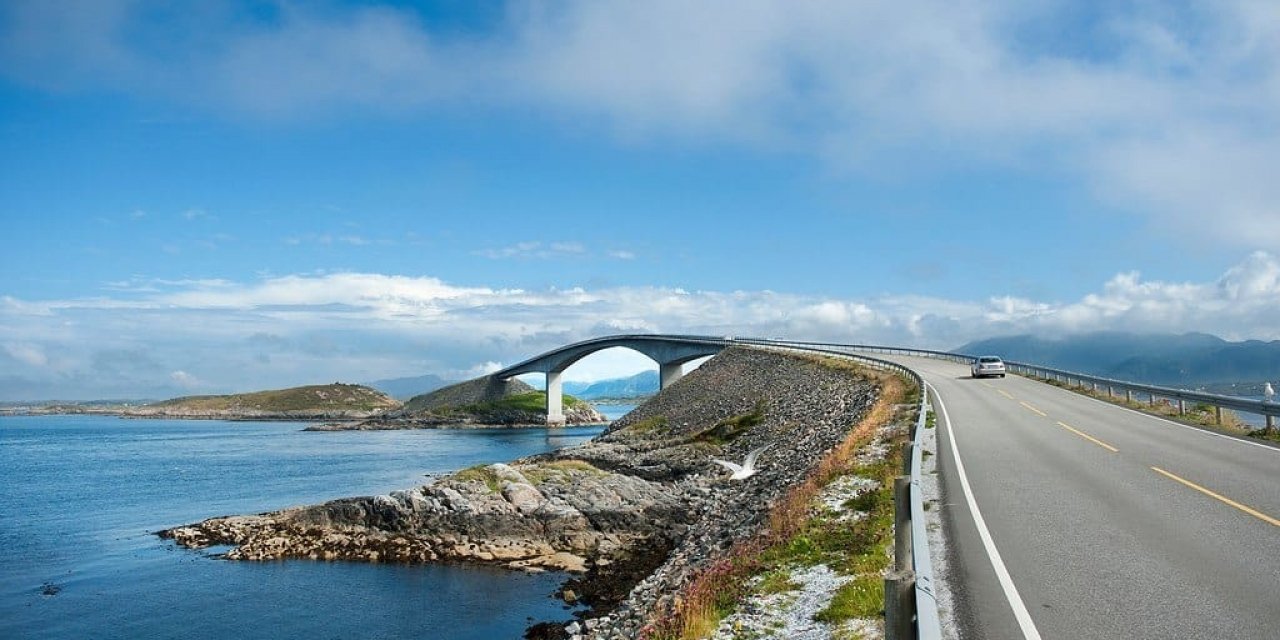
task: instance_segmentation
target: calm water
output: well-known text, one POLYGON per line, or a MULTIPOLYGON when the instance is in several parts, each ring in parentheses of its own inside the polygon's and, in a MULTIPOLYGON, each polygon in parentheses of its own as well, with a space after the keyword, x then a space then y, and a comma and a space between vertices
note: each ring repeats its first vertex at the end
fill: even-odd
MULTIPOLYGON (((385 493, 423 483, 427 477, 482 463, 501 461, 580 443, 602 428, 384 431, 380 432, 301 432, 301 424, 126 420, 98 416, 0 417, 0 638, 237 638, 515 638, 531 621, 569 618, 566 607, 551 597, 564 575, 533 575, 475 567, 441 566, 416 567, 301 561, 269 563, 228 562, 206 553, 181 549, 152 535, 157 530, 220 515, 259 512, 347 496, 385 493), (46 584, 58 593, 44 595, 46 584)), ((617 414, 630 408, 604 407, 606 414, 617 414)))

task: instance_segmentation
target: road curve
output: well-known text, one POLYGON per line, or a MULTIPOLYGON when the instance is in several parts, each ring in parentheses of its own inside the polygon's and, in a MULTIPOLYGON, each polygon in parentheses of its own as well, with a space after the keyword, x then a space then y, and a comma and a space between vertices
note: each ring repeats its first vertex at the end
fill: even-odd
POLYGON ((961 638, 1132 639, 1241 639, 1280 638, 1280 449, 1182 426, 1020 377, 972 380, 965 365, 925 358, 892 357, 919 372, 937 392, 939 466, 943 490, 942 512, 949 537, 956 616, 961 638))

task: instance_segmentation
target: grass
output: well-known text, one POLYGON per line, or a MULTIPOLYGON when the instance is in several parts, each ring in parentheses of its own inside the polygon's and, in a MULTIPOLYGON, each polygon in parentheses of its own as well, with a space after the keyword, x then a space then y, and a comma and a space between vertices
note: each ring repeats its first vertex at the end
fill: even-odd
POLYGON ((666 430, 668 426, 668 419, 664 416, 653 416, 627 426, 625 431, 637 434, 649 434, 666 430))
POLYGON ((367 387, 338 383, 326 385, 315 385, 242 394, 182 397, 151 404, 152 407, 198 411, 252 410, 269 412, 346 410, 367 411, 397 407, 398 403, 367 387))
POLYGON ((1280 429, 1270 428, 1272 429, 1262 428, 1264 429, 1253 430, 1248 433, 1249 436, 1258 439, 1276 442, 1280 442, 1280 429))
POLYGON ((853 619, 877 617, 882 613, 884 606, 884 581, 879 575, 866 575, 857 577, 839 588, 828 606, 814 616, 816 620, 831 624, 835 624, 853 619))
POLYGON ((490 492, 497 493, 500 489, 499 479, 495 473, 490 469, 488 465, 477 465, 456 472, 453 477, 456 480, 464 482, 481 482, 486 485, 490 492))
POLYGON ((792 581, 789 571, 781 570, 774 570, 764 574, 757 588, 759 593, 766 594, 776 594, 789 592, 799 589, 800 585, 792 581))
MULTIPOLYGON (((839 359, 811 356, 812 361, 876 380, 881 391, 874 405, 842 442, 827 453, 804 480, 790 489, 771 509, 766 529, 758 535, 735 544, 730 551, 693 576, 677 597, 678 605, 643 629, 640 637, 656 640, 680 640, 705 637, 751 592, 750 576, 765 574, 762 588, 780 588, 790 580, 771 576, 789 571, 792 566, 824 564, 846 574, 874 576, 877 582, 890 561, 893 530, 892 478, 901 464, 903 435, 895 439, 888 459, 862 467, 856 466, 856 452, 869 442, 878 428, 895 420, 895 406, 909 395, 910 384, 900 376, 874 372, 839 359), (852 473, 880 479, 880 488, 856 500, 870 509, 867 517, 853 522, 839 521, 813 508, 820 490, 838 477, 852 473)), ((868 617, 883 611, 883 592, 877 596, 859 591, 845 596, 852 603, 828 614, 837 617, 849 612, 875 609, 868 617)))
POLYGON ((759 400, 750 412, 722 420, 713 427, 698 434, 696 440, 721 446, 730 442, 751 428, 763 422, 765 414, 766 404, 764 400, 759 400))
POLYGON ((605 472, 585 461, 581 460, 570 459, 542 463, 526 469, 522 469, 522 473, 531 483, 536 485, 551 482, 558 482, 562 483, 571 480, 574 473, 596 475, 605 475, 605 472))
MULTIPOLYGON (((523 393, 510 395, 497 400, 467 405, 458 409, 463 412, 479 414, 512 411, 533 412, 537 413, 546 412, 547 396, 546 391, 531 391, 523 393)), ((583 404, 583 401, 569 395, 562 395, 564 408, 573 408, 583 404)))

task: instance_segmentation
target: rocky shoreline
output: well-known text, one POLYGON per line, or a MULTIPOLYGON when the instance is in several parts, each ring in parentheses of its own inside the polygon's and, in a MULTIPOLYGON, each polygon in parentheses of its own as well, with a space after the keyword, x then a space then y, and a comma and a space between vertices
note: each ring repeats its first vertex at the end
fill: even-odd
POLYGON ((770 505, 809 473, 827 450, 842 440, 876 400, 879 390, 872 382, 806 357, 754 349, 730 348, 612 425, 609 430, 584 445, 511 462, 467 469, 427 485, 382 496, 352 498, 258 515, 216 518, 159 533, 183 546, 235 545, 225 557, 235 560, 272 560, 290 557, 381 562, 478 562, 525 570, 563 570, 582 574, 565 585, 564 598, 592 605, 582 620, 539 626, 542 637, 638 637, 643 627, 672 606, 674 595, 692 574, 725 554, 735 541, 754 535, 766 524, 770 505), (747 451, 770 444, 760 459, 761 472, 744 481, 731 481, 712 457, 740 461, 747 451))

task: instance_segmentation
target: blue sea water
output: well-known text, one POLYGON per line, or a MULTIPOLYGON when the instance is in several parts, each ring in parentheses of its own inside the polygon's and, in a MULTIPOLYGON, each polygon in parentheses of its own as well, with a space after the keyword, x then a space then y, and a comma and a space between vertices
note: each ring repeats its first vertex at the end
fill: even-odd
MULTIPOLYGON (((407 566, 294 560, 262 563, 225 561, 212 552, 181 549, 155 536, 154 531, 219 515, 254 513, 348 496, 380 494, 421 484, 435 476, 476 464, 501 461, 576 444, 600 432, 601 427, 333 432, 302 432, 303 424, 200 421, 130 420, 92 416, 0 417, 0 638, 234 638, 241 640, 277 638, 517 638, 531 621, 567 619, 571 613, 551 596, 565 575, 529 574, 472 566, 407 566)), ((605 407, 615 415, 630 407, 605 407)))

